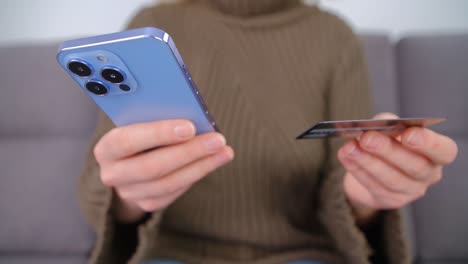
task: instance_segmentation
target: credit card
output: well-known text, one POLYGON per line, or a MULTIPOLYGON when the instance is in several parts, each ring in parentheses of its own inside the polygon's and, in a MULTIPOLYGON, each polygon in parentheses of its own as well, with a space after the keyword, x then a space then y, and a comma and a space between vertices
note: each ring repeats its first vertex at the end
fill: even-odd
POLYGON ((298 136, 296 139, 314 139, 334 137, 354 138, 367 131, 377 131, 385 134, 394 136, 399 134, 409 127, 425 127, 446 121, 448 118, 400 118, 396 119, 377 119, 355 120, 329 121, 320 122, 315 125, 298 136))

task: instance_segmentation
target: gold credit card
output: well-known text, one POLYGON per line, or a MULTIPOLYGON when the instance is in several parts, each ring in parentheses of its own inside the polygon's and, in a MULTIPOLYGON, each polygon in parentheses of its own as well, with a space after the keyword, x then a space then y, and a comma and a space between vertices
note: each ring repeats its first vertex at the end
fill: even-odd
POLYGON ((298 136, 296 139, 314 139, 334 137, 354 138, 367 131, 377 131, 385 134, 394 136, 399 134, 409 127, 425 127, 446 121, 448 118, 400 118, 396 119, 377 119, 355 120, 329 121, 320 122, 315 125, 298 136))

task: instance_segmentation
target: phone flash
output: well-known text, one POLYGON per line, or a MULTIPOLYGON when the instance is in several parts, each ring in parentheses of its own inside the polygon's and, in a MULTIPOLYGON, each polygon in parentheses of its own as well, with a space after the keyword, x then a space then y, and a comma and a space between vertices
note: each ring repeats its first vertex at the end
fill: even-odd
POLYGON ((106 57, 103 55, 99 55, 95 58, 98 58, 96 59, 102 62, 106 62, 107 61, 107 57, 106 57))

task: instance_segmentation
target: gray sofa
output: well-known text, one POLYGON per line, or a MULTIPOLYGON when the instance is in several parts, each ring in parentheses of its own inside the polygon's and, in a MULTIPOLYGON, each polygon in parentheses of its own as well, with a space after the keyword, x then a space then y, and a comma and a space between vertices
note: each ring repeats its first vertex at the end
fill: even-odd
MULTIPOLYGON (((79 211, 76 198, 76 183, 84 157, 86 145, 95 125, 96 108, 55 63, 56 43, 49 45, 28 45, 0 47, 0 247, 0 263, 36 263, 85 263, 94 241, 93 232, 85 223, 79 211)), ((404 38, 397 43, 392 43, 385 35, 365 35, 363 39, 369 63, 377 110, 395 112, 405 117, 422 116, 448 116, 450 121, 435 128, 454 138, 459 143, 460 155, 456 162, 445 170, 446 178, 428 193, 426 197, 407 208, 408 233, 413 243, 415 262, 432 264, 447 263, 468 263, 468 169, 468 106, 465 102, 468 98, 468 35, 418 36, 404 38)))

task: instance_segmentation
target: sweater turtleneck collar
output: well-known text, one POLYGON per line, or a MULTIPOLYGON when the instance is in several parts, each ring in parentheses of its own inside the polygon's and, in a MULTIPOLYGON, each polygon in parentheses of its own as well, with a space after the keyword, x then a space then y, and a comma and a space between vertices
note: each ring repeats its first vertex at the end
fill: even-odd
POLYGON ((261 15, 277 12, 283 9, 297 5, 302 2, 299 0, 205 0, 210 4, 224 13, 236 16, 241 16, 245 17, 261 15))

